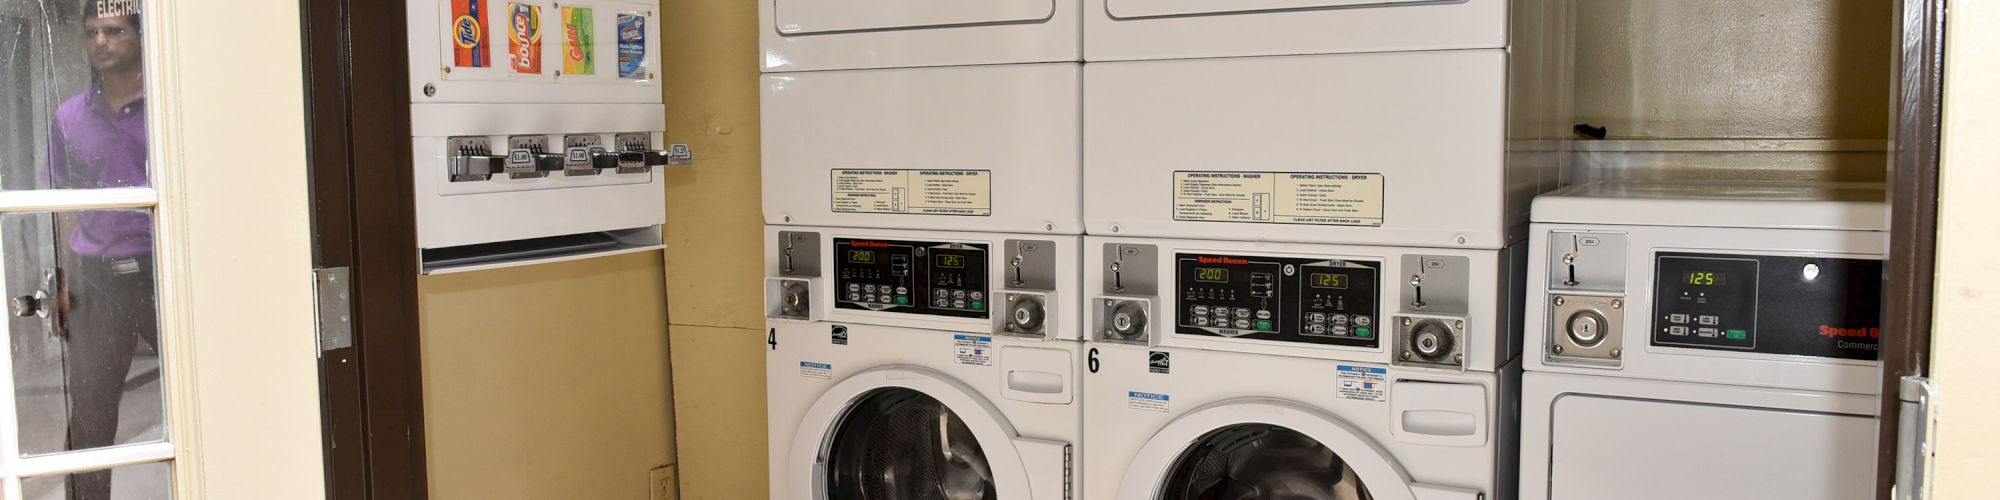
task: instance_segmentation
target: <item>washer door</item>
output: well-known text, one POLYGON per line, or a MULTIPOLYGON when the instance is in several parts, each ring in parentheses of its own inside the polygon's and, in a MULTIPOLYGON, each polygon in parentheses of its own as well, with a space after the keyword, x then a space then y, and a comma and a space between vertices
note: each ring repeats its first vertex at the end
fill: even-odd
POLYGON ((812 491, 810 499, 869 500, 961 500, 1037 498, 1052 485, 1060 491, 1063 473, 1060 458, 1067 444, 1021 438, 996 407, 971 388, 936 371, 914 366, 887 366, 860 373, 832 387, 806 414, 792 448, 794 491, 812 491), (1055 452, 1054 469, 1032 474, 1027 456, 1036 458, 1034 467, 1051 468, 1043 456, 1055 452), (1042 485, 1031 481, 1031 475, 1043 478, 1042 485))
POLYGON ((1139 450, 1120 486, 1119 500, 1294 500, 1317 499, 1360 500, 1414 500, 1420 497, 1406 472, 1376 443, 1346 422, 1316 409, 1288 401, 1264 399, 1247 399, 1222 402, 1192 411, 1168 424, 1139 450))

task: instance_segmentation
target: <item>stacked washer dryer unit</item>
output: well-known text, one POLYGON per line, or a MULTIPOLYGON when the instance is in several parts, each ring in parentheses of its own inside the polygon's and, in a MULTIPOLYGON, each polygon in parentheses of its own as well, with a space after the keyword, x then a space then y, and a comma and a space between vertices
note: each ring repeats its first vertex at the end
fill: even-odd
POLYGON ((1568 10, 1563 1, 1089 0, 1085 6, 1085 320, 1090 336, 1085 394, 1084 497, 1095 500, 1224 498, 1421 499, 1510 498, 1514 494, 1520 303, 1529 202, 1557 185, 1569 127, 1563 102, 1568 10))
POLYGON ((761 1, 763 188, 766 240, 770 486, 773 499, 1072 499, 1075 451, 1081 440, 1081 333, 1080 0, 1013 0, 943 3, 918 0, 765 0, 761 1))
POLYGON ((1887 219, 1881 186, 1649 183, 1581 184, 1535 201, 1529 288, 1535 297, 1527 309, 1528 349, 1523 400, 1522 497, 1542 499, 1805 499, 1872 498, 1878 385, 1879 314, 1887 219))

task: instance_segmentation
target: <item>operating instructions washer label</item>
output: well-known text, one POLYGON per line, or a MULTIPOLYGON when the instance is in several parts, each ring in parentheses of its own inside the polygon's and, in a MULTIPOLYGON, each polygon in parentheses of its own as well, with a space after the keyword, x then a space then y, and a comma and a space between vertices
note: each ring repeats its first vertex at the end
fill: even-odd
POLYGON ((1375 367, 1340 365, 1337 371, 1337 383, 1338 397, 1345 399, 1380 402, 1386 402, 1388 385, 1385 368, 1375 367))
POLYGON ((831 379, 831 364, 807 361, 801 361, 799 364, 799 373, 802 378, 831 379))
POLYGON ((991 216, 991 172, 985 170, 901 169, 833 169, 830 181, 833 212, 927 215, 991 216))
POLYGON ((1367 226, 1382 226, 1385 192, 1385 176, 1372 173, 1306 173, 1218 171, 1214 172, 1178 171, 1174 175, 1173 218, 1178 221, 1367 226))
POLYGON ((955 360, 961 364, 979 366, 992 366, 992 337, 988 336, 964 335, 954 335, 956 353, 955 360))
POLYGON ((1128 409, 1158 412, 1164 413, 1169 411, 1170 396, 1165 394, 1159 394, 1135 391, 1128 391, 1128 409))

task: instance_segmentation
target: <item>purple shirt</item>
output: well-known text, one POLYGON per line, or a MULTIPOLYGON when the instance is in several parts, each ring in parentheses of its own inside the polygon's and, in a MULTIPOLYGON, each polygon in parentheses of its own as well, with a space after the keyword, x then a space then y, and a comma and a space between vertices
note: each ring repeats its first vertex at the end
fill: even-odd
MULTIPOLYGON (((51 130, 48 156, 50 187, 60 189, 82 189, 147 186, 147 133, 144 97, 114 111, 101 94, 101 88, 93 83, 90 90, 68 100, 57 109, 51 130)), ((93 210, 80 213, 68 243, 70 249, 80 255, 111 259, 121 259, 150 254, 153 250, 151 221, 148 212, 121 210, 93 210)))

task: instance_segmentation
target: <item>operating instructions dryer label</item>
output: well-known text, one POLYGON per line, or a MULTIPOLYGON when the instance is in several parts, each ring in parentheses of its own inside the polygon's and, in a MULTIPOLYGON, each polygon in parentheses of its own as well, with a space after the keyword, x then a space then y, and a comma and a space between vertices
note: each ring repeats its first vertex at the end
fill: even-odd
POLYGON ((1375 367, 1340 365, 1337 371, 1337 383, 1338 397, 1345 399, 1380 402, 1386 402, 1388 385, 1385 368, 1375 367))
POLYGON ((992 344, 992 337, 988 336, 964 335, 954 335, 956 354, 955 359, 960 364, 980 366, 991 366, 993 353, 992 344))
POLYGON ((927 215, 991 216, 991 172, 985 170, 891 169, 833 169, 830 181, 833 212, 927 215))
POLYGON ((1219 172, 1176 171, 1174 176, 1173 195, 1173 220, 1181 221, 1328 225, 1377 226, 1382 225, 1386 178, 1381 174, 1361 173, 1219 172))

